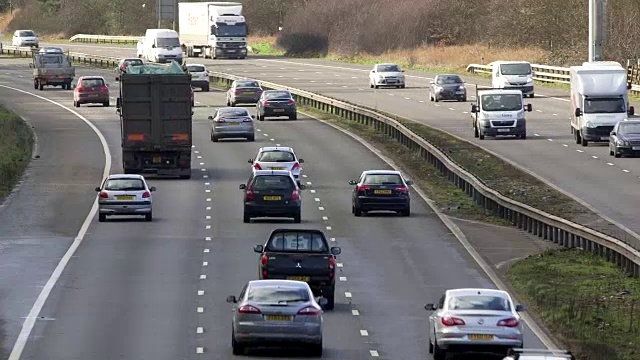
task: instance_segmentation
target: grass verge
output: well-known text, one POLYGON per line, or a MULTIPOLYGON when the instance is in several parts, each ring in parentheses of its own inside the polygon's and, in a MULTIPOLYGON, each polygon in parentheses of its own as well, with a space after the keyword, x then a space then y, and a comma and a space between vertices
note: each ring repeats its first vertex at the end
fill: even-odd
POLYGON ((17 115, 0 106, 0 202, 1 204, 20 179, 31 158, 34 140, 31 128, 17 115))
POLYGON ((576 249, 562 249, 531 256, 512 265, 507 274, 507 278, 519 296, 542 321, 548 329, 582 360, 640 360, 640 291, 640 280, 628 276, 613 264, 589 252, 576 249), (625 290, 631 293, 623 296, 625 290))

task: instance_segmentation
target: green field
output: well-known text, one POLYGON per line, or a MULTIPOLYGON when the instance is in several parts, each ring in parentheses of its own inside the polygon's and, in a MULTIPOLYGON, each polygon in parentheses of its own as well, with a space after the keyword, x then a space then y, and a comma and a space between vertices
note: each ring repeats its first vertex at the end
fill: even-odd
POLYGON ((34 140, 31 128, 17 115, 0 106, 0 204, 20 180, 31 158, 34 140))

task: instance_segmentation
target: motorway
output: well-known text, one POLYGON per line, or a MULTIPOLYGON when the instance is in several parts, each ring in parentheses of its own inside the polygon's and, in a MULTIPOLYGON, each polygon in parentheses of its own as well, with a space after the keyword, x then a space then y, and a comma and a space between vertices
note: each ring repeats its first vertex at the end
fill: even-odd
MULTIPOLYGON (((286 226, 322 228, 343 253, 338 259, 340 270, 335 310, 325 313, 325 359, 427 359, 427 314, 422 307, 427 302, 435 302, 448 287, 495 287, 462 246, 419 197, 414 193, 413 217, 377 216, 354 218, 350 212, 349 180, 358 176, 363 169, 390 167, 359 143, 326 125, 302 116, 297 122, 281 121, 259 122, 256 142, 232 141, 210 142, 207 116, 225 101, 222 92, 196 93, 193 175, 192 180, 149 180, 158 190, 154 195, 154 221, 92 221, 87 234, 49 296, 28 339, 21 359, 69 360, 74 359, 230 359, 230 306, 224 301, 227 295, 238 294, 244 282, 256 278, 257 257, 252 251, 252 245, 263 242, 272 228, 286 226), (291 145, 305 162, 304 173, 303 224, 290 225, 272 221, 243 224, 240 185, 249 175, 248 161, 261 145, 291 145)), ((104 157, 98 138, 77 115, 87 118, 104 136, 112 157, 111 173, 121 172, 119 123, 114 107, 84 106, 72 112, 71 92, 55 89, 34 92, 56 104, 28 95, 34 91, 26 60, 3 59, 0 64, 0 98, 36 126, 41 158, 35 161, 27 180, 15 197, 0 212, 0 235, 5 246, 0 253, 0 264, 4 266, 0 280, 0 330, 4 359, 8 356, 24 319, 44 283, 73 238, 96 196, 93 188, 100 183, 104 157)), ((544 347, 528 327, 524 328, 526 347, 544 347)), ((111 80, 112 71, 78 68, 77 75, 103 75, 111 80)), ((267 351, 266 358, 280 359, 283 353, 267 351)), ((296 358, 302 355, 294 351, 285 358, 296 358)), ((118 85, 109 80, 114 96, 118 85)))
MULTIPOLYGON (((368 84, 368 72, 371 66, 346 64, 313 59, 283 59, 251 57, 245 60, 207 60, 200 58, 189 58, 187 63, 203 63, 213 71, 225 72, 280 84, 310 91, 378 109, 440 128, 478 144, 516 163, 584 202, 605 216, 614 220, 636 233, 640 233, 640 222, 636 222, 636 209, 640 199, 640 192, 636 191, 640 183, 640 160, 632 158, 614 158, 609 156, 606 144, 583 147, 576 144, 570 133, 568 91, 538 86, 536 90, 537 98, 525 100, 533 105, 533 112, 527 114, 529 139, 525 141, 509 139, 495 140, 491 139, 483 140, 474 139, 471 124, 470 103, 448 102, 432 103, 428 102, 428 84, 434 74, 417 71, 407 71, 407 89, 369 89, 368 84)), ((84 53, 116 57, 135 56, 135 49, 119 46, 105 46, 85 44, 68 44, 68 50, 84 53)), ((490 80, 464 76, 470 96, 475 90, 474 83, 486 86, 490 85, 490 80)), ((640 248, 640 241, 619 232, 613 234, 640 248)))

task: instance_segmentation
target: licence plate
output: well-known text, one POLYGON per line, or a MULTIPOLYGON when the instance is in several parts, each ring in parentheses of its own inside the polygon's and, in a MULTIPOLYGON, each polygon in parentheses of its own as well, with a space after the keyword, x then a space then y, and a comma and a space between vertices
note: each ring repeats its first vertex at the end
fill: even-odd
POLYGON ((247 91, 243 93, 247 95, 252 95, 256 93, 251 91, 247 91))
POLYGON ((277 201, 281 200, 281 196, 265 196, 262 198, 266 201, 277 201))
POLYGON ((229 53, 234 53, 237 51, 235 50, 228 50, 229 53))
POLYGON ((310 277, 306 276, 290 276, 286 278, 289 280, 293 280, 306 282, 310 281, 310 277))
POLYGON ((469 337, 470 340, 493 340, 494 338, 494 336, 489 334, 470 334, 469 337))
POLYGON ((510 132, 510 129, 506 129, 502 128, 501 129, 497 129, 498 132, 510 132))
POLYGON ((288 315, 265 315, 265 320, 270 321, 292 321, 292 316, 288 315))
POLYGON ((392 193, 392 191, 390 190, 374 190, 374 194, 384 194, 388 195, 392 193))
POLYGON ((640 150, 640 146, 634 146, 633 145, 632 150, 636 151, 634 150, 640 150))
POLYGON ((228 123, 230 126, 238 126, 241 124, 238 122, 232 122, 228 123))
POLYGON ((161 157, 153 157, 152 162, 155 163, 160 163, 161 161, 161 157))
POLYGON ((609 140, 609 137, 601 137, 600 140, 609 140))
POLYGON ((275 109, 272 111, 277 112, 284 112, 284 109, 275 109))
POLYGON ((116 196, 116 199, 119 200, 134 200, 135 197, 133 196, 116 196))
POLYGON ((274 170, 285 170, 285 168, 283 167, 272 167, 269 169, 274 170))

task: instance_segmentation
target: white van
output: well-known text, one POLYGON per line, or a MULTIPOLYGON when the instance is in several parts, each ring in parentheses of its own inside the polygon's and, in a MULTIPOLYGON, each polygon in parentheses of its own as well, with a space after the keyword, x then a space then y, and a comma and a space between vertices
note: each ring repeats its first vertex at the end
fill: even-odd
POLYGON ((151 62, 162 63, 166 63, 174 60, 180 64, 182 64, 183 58, 182 50, 178 34, 176 31, 168 29, 147 29, 144 37, 138 42, 137 49, 137 56, 151 62))
POLYGON ((524 96, 534 97, 534 87, 533 72, 530 63, 525 61, 498 61, 491 63, 492 69, 492 88, 516 89, 521 90, 524 96))
POLYGON ((532 105, 523 103, 523 93, 517 89, 484 89, 479 91, 476 88, 476 97, 475 101, 472 105, 470 113, 473 120, 474 137, 482 140, 487 136, 495 137, 502 136, 514 136, 521 139, 526 139, 527 135, 525 112, 532 112, 532 105))

